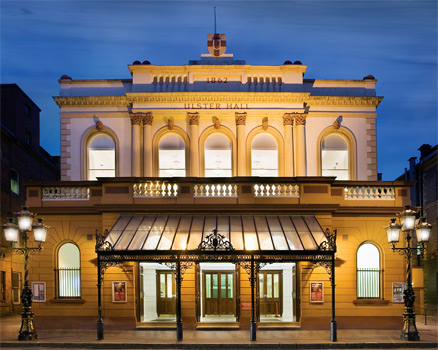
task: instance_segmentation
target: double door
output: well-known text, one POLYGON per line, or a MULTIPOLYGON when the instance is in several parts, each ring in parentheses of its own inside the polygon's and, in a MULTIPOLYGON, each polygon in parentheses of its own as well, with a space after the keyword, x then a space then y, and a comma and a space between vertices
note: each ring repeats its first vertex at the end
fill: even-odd
POLYGON ((203 271, 202 276, 203 294, 203 307, 202 313, 203 317, 214 315, 219 316, 223 315, 234 316, 236 313, 236 275, 234 271, 203 271))

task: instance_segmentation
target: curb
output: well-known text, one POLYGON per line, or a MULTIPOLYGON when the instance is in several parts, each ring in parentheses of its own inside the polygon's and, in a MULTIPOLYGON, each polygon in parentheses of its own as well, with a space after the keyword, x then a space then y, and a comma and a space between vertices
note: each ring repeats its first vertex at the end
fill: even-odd
POLYGON ((255 343, 249 344, 240 344, 226 343, 216 344, 170 343, 149 344, 139 343, 105 343, 89 342, 85 343, 79 342, 70 343, 54 342, 22 342, 15 341, 11 342, 0 342, 1 349, 8 348, 39 348, 39 347, 60 349, 65 348, 103 349, 191 349, 195 350, 212 349, 234 349, 238 350, 253 349, 267 350, 270 349, 355 349, 388 349, 411 348, 429 348, 438 349, 438 342, 413 342, 381 343, 375 342, 353 343, 295 343, 259 344, 255 343))

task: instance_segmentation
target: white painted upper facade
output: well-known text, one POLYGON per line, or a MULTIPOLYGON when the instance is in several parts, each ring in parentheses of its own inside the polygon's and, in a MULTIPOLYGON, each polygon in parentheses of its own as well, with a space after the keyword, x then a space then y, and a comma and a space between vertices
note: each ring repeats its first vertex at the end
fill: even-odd
POLYGON ((128 66, 133 79, 105 80, 73 80, 65 75, 60 79, 61 93, 55 100, 60 107, 61 127, 61 180, 86 180, 90 178, 90 159, 104 153, 92 153, 89 148, 93 138, 100 133, 107 135, 114 141, 114 175, 122 177, 147 177, 163 175, 159 168, 165 153, 161 150, 172 145, 162 146, 159 141, 169 133, 177 135, 183 144, 183 150, 177 154, 185 154, 185 176, 206 176, 205 165, 214 152, 205 148, 205 143, 215 133, 225 135, 230 143, 229 152, 222 152, 224 157, 231 157, 231 176, 249 176, 263 172, 254 172, 254 157, 258 154, 266 163, 270 155, 278 158, 276 176, 316 176, 336 174, 343 180, 377 180, 376 137, 376 109, 382 98, 376 96, 375 87, 376 81, 371 75, 361 80, 324 80, 303 78, 307 67, 298 62, 274 66, 254 66, 233 60, 232 54, 218 57, 203 54, 201 59, 182 66, 161 66, 137 62, 128 66), (254 146, 253 141, 259 133, 270 133, 278 148, 263 151, 263 146, 254 146), (342 157, 347 168, 341 176, 339 170, 332 173, 324 168, 338 165, 342 157), (345 143, 345 148, 338 146, 337 136, 345 143), (338 135, 330 139, 326 139, 328 135, 338 135))

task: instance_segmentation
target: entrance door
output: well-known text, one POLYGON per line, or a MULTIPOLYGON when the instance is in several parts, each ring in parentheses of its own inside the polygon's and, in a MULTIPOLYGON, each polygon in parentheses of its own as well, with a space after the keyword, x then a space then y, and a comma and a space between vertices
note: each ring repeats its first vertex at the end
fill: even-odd
POLYGON ((176 315, 176 304, 175 283, 172 272, 164 271, 157 271, 157 312, 158 316, 163 315, 176 315))
POLYGON ((236 308, 235 289, 235 273, 226 271, 218 272, 220 271, 203 271, 203 316, 210 315, 230 315, 234 316, 236 308))
POLYGON ((282 271, 259 271, 259 288, 260 316, 270 316, 281 317, 283 312, 282 307, 282 271))

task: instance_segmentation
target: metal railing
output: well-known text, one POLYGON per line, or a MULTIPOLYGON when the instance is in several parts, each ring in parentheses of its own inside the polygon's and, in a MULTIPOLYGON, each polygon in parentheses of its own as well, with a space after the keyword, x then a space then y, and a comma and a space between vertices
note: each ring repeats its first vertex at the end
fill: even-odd
POLYGON ((382 280, 383 270, 376 268, 362 268, 357 270, 357 299, 382 299, 381 292, 382 280))
POLYGON ((81 298, 81 289, 80 268, 60 268, 55 270, 55 274, 57 286, 57 298, 81 298))

